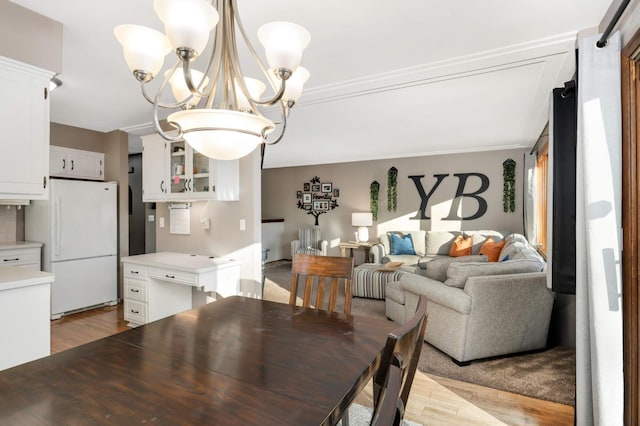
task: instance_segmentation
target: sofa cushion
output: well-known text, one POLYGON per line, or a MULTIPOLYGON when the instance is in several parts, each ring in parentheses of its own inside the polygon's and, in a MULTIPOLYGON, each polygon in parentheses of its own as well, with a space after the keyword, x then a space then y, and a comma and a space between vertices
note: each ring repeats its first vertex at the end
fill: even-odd
POLYGON ((453 241, 449 252, 449 256, 453 257, 457 257, 468 256, 471 254, 472 243, 472 239, 470 236, 466 238, 462 235, 458 235, 453 241))
POLYGON ((478 263, 474 262, 470 263, 458 262, 451 263, 447 270, 447 278, 444 282, 445 285, 460 288, 464 288, 467 278, 472 276, 500 275, 533 272, 539 272, 543 269, 537 260, 523 259, 492 263, 478 263))
POLYGON ((498 262, 500 253, 506 242, 505 240, 500 241, 498 242, 493 239, 495 237, 488 237, 481 247, 480 253, 487 256, 489 262, 498 262))
POLYGON ((426 235, 426 255, 448 255, 453 241, 458 235, 462 235, 462 232, 456 231, 429 231, 426 235))
POLYGON ((447 270, 450 264, 454 262, 487 262, 487 257, 483 255, 469 255, 471 256, 451 257, 446 257, 434 259, 428 262, 420 263, 419 264, 424 270, 423 275, 428 278, 443 282, 447 279, 447 270))
POLYGON ((492 237, 494 241, 501 241, 504 237, 502 232, 491 230, 478 230, 476 231, 466 231, 463 233, 467 236, 471 236, 473 241, 472 250, 471 254, 474 255, 480 254, 481 247, 487 239, 488 237, 492 237))
POLYGON ((393 233, 389 233, 390 239, 391 248, 390 255, 416 255, 411 234, 404 235, 396 232, 391 232, 393 233))
POLYGON ((391 240, 390 233, 396 233, 399 235, 404 235, 409 234, 412 238, 414 250, 418 256, 425 256, 425 239, 426 231, 422 230, 417 231, 402 231, 392 232, 392 231, 379 235, 379 241, 384 247, 386 254, 390 254, 392 249, 390 238, 391 240))

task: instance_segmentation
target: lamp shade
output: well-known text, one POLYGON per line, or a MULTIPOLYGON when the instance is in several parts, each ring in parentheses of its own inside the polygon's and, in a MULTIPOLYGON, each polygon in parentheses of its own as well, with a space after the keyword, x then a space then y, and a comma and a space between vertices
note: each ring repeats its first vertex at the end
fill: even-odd
MULTIPOLYGON (((259 80, 247 77, 244 77, 244 81, 247 89, 251 98, 255 100, 259 100, 266 88, 265 84, 259 80)), ((242 91, 236 81, 235 88, 238 104, 239 109, 245 111, 251 110, 251 106, 249 102, 242 92, 242 91)))
POLYGON ((362 212, 364 213, 352 213, 352 226, 359 226, 357 227, 364 226, 372 226, 373 224, 373 217, 372 213, 366 213, 362 212))
POLYGON ((122 46, 126 62, 131 71, 144 71, 149 73, 153 76, 157 75, 162 67, 165 57, 171 49, 171 45, 167 37, 163 34, 150 28, 138 25, 132 25, 126 24, 115 27, 114 32, 116 38, 122 46))
POLYGON ((264 46, 268 64, 270 68, 281 69, 287 69, 293 71, 297 68, 301 60, 303 50, 307 47, 310 41, 310 33, 300 25, 289 22, 278 21, 265 24, 258 29, 258 37, 262 45, 264 46))
POLYGON ((189 48, 194 50, 197 56, 203 52, 207 44, 209 36, 209 32, 215 27, 219 20, 219 15, 215 8, 209 3, 203 0, 154 0, 154 8, 158 16, 164 24, 165 31, 174 49, 183 48, 189 48))
MULTIPOLYGON (((177 102, 184 102, 191 94, 184 77, 184 72, 182 68, 177 68, 169 80, 173 95, 177 102)), ((203 82, 203 86, 207 86, 209 79, 201 72, 194 69, 190 70, 193 84, 197 87, 203 82)), ((195 106, 199 101, 201 97, 200 96, 194 95, 192 99, 188 102, 190 106, 195 106)), ((167 77, 171 71, 167 70, 165 73, 165 77, 167 77)))
POLYGON ((263 141, 262 135, 267 134, 274 130, 274 123, 264 117, 252 114, 228 110, 212 109, 192 109, 173 113, 168 117, 168 121, 177 123, 184 133, 183 138, 197 151, 210 158, 222 160, 230 160, 239 158, 249 154, 263 141))
POLYGON ((285 92, 283 96, 283 100, 296 102, 300 97, 302 93, 303 87, 307 80, 309 79, 310 75, 309 71, 305 68, 299 65, 295 70, 291 76, 286 82, 285 92))

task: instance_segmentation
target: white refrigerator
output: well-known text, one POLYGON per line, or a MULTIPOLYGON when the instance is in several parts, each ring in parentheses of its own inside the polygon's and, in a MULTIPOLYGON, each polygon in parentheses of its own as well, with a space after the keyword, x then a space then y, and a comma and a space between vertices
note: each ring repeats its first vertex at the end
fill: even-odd
POLYGON ((117 182, 97 182, 73 180, 51 179, 49 200, 32 201, 31 205, 25 207, 25 238, 30 241, 38 241, 43 243, 43 271, 55 273, 55 279, 51 291, 51 315, 53 320, 65 314, 101 305, 117 305, 117 182))

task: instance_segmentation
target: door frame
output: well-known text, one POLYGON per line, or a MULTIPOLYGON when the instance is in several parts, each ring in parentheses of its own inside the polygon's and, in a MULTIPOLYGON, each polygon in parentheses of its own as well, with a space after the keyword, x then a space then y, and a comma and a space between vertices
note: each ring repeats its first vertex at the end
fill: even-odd
POLYGON ((639 271, 640 251, 640 170, 637 163, 640 156, 640 130, 639 125, 640 101, 640 31, 639 29, 621 52, 622 137, 622 209, 623 243, 622 263, 623 277, 623 334, 624 374, 624 417, 626 426, 639 424, 639 405, 640 391, 639 387, 640 361, 640 305, 639 301, 640 279, 639 271))

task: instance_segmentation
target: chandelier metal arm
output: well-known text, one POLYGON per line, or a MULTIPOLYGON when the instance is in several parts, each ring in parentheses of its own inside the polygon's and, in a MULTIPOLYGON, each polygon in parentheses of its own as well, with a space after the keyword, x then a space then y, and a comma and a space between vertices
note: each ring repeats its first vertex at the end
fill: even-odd
MULTIPOLYGON (((232 15, 236 22, 241 35, 251 55, 256 62, 276 94, 270 99, 264 101, 256 100, 250 97, 245 85, 243 79, 239 79, 239 84, 245 96, 252 104, 259 105, 271 106, 281 100, 285 92, 286 86, 286 79, 292 74, 289 72, 286 78, 281 78, 281 83, 279 89, 276 89, 276 82, 273 80, 274 76, 270 75, 251 43, 242 24, 239 14, 237 12, 237 0, 231 0, 232 15)), ((239 69, 235 69, 238 75, 242 75, 239 69)), ((233 45, 235 46, 235 35, 233 35, 234 39, 233 45)))
MULTIPOLYGON (((192 132, 207 131, 230 131, 236 133, 241 133, 250 135, 255 136, 262 136, 262 132, 255 132, 247 130, 234 127, 195 127, 190 129, 183 132, 183 134, 187 134, 192 132)), ((173 125, 178 124, 172 122, 173 125)))
POLYGON ((265 134, 264 136, 263 134, 264 145, 274 145, 278 143, 283 137, 285 133, 287 125, 287 107, 282 102, 280 103, 281 107, 282 125, 280 133, 277 139, 273 141, 268 141, 265 134))
POLYGON ((187 103, 195 96, 203 97, 207 97, 208 94, 200 91, 204 85, 205 78, 202 79, 198 86, 194 84, 191 73, 191 62, 187 59, 182 60, 183 72, 184 78, 187 86, 192 95, 182 102, 187 103))
MULTIPOLYGON (((167 104, 159 102, 159 97, 160 89, 154 98, 150 97, 146 91, 146 86, 147 82, 141 81, 141 91, 144 97, 147 101, 155 106, 156 102, 159 108, 163 108, 170 109, 177 108, 190 101, 193 96, 191 96, 181 102, 171 103, 173 104, 167 104)), ((165 80, 166 80, 164 84, 162 84, 162 88, 166 87, 166 84, 174 73, 181 61, 178 61, 173 67, 170 71, 165 80)))

